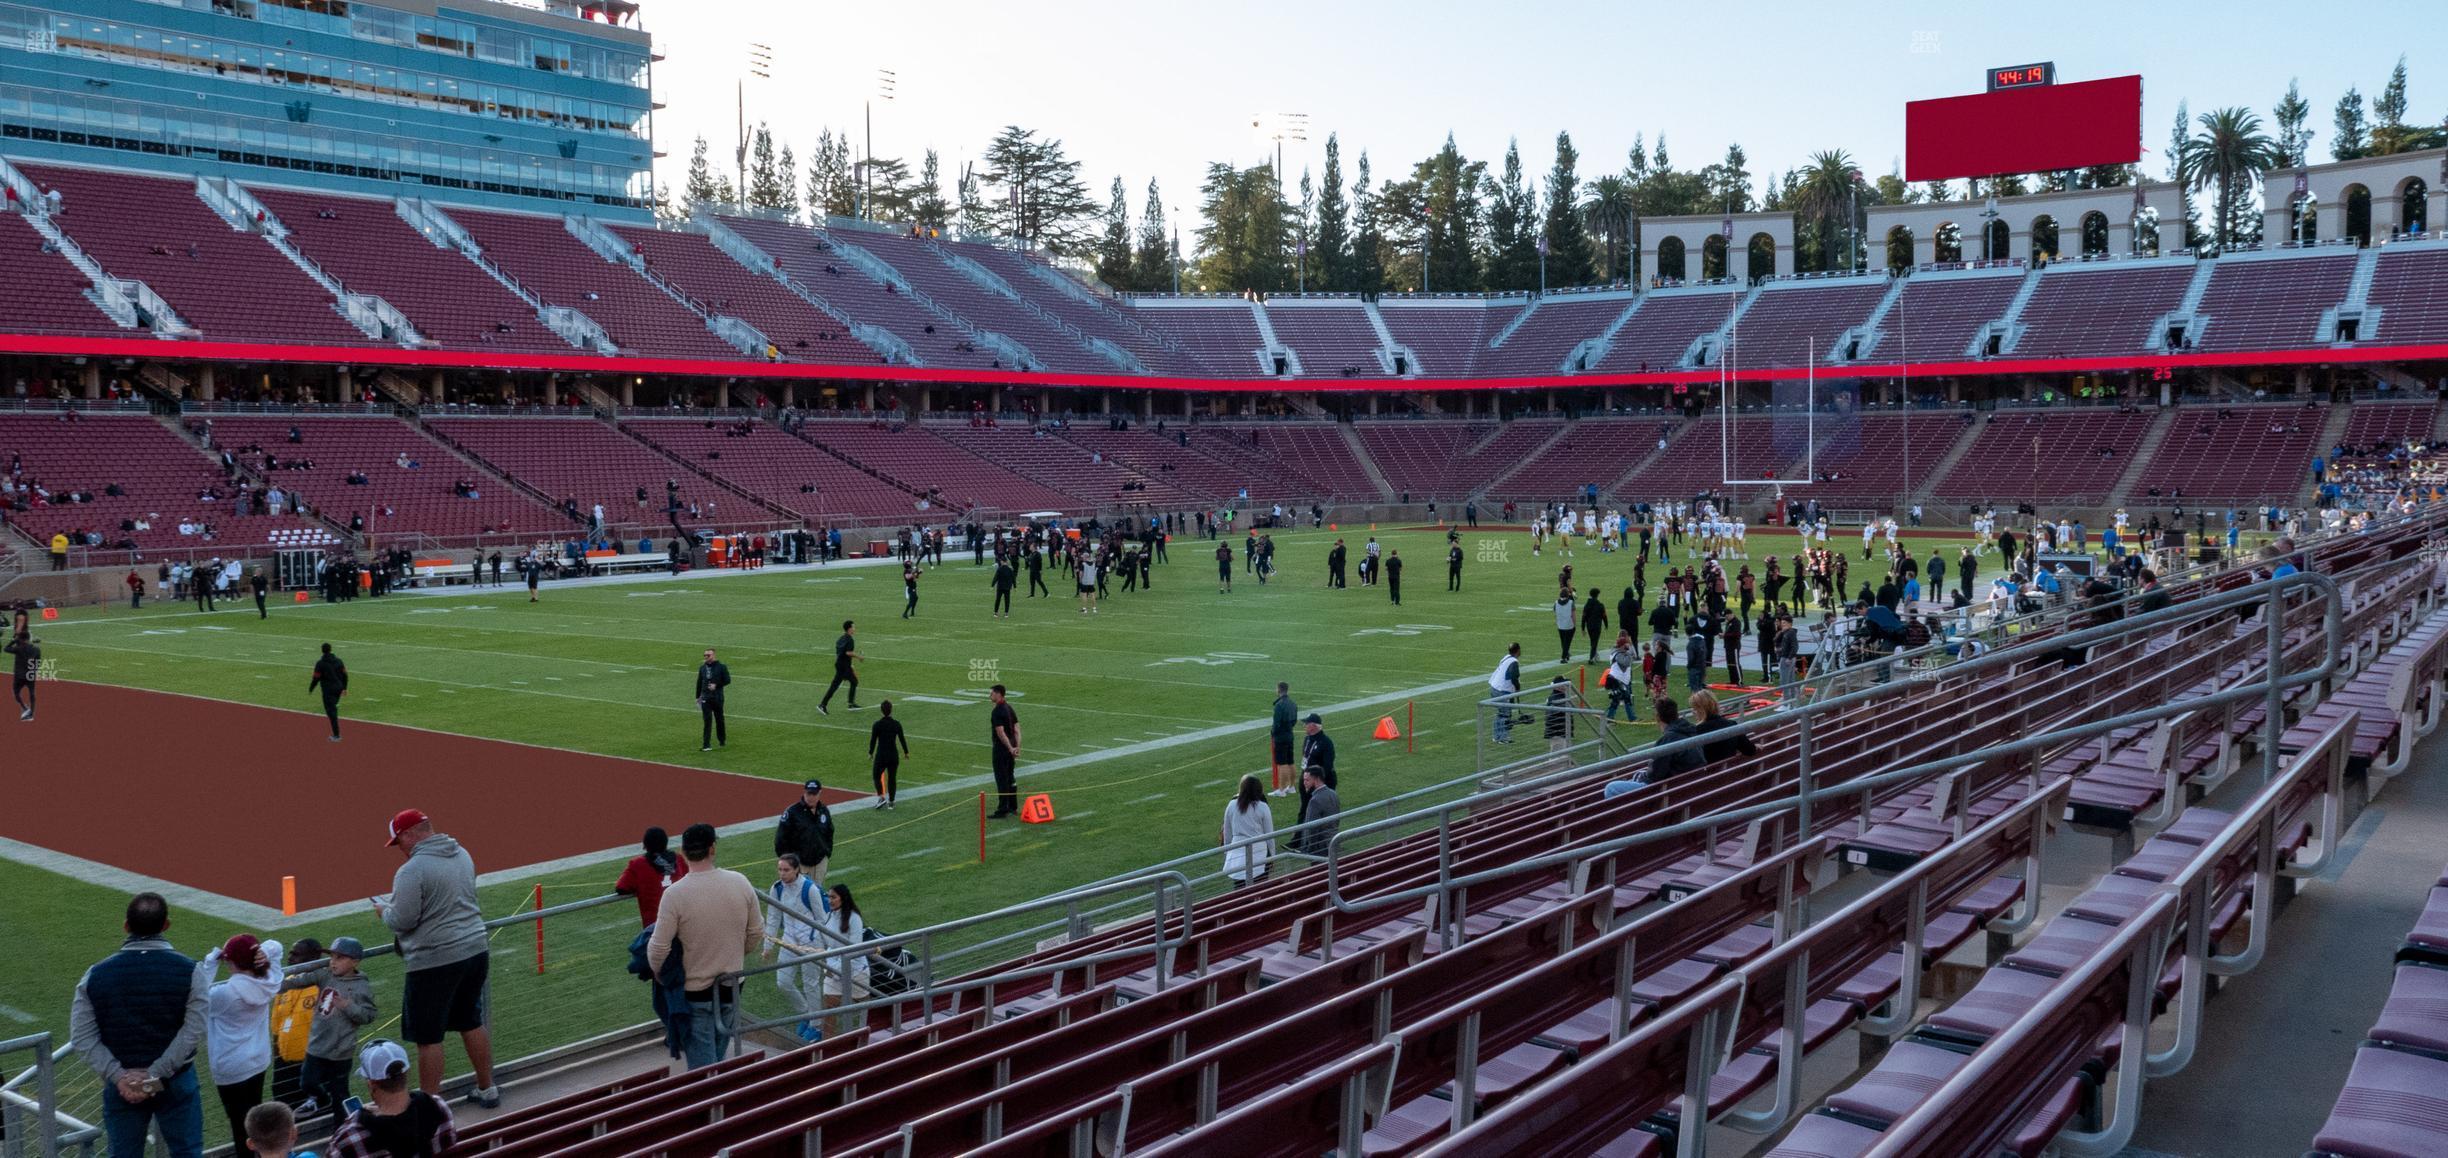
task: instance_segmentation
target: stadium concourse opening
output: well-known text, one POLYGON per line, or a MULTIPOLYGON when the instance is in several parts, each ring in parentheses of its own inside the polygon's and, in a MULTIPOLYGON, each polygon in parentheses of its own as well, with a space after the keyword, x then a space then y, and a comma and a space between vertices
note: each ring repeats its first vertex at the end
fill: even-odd
MULTIPOLYGON (((33 773, 18 777, 0 817, 0 838, 278 911, 284 877, 294 877, 301 911, 387 894, 399 862, 379 819, 401 807, 422 807, 472 851, 480 873, 495 874, 631 846, 671 799, 687 799, 710 824, 727 825, 775 816, 797 796, 794 785, 756 777, 352 720, 344 722, 344 742, 332 745, 319 715, 93 683, 48 682, 40 704, 45 726, 15 738, 12 763, 33 773), (277 839, 266 839, 257 826, 262 802, 278 799, 315 821, 284 826, 277 839), (115 809, 99 824, 102 795, 134 806, 115 809), (381 778, 362 773, 374 763, 400 774, 381 778)), ((828 789, 836 803, 853 795, 828 789)))

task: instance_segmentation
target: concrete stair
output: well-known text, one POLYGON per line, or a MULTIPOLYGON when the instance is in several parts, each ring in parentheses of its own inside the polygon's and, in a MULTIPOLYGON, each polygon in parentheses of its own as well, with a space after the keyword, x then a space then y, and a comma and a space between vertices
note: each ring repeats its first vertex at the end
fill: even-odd
POLYGON ((2108 505, 2112 507, 2124 506, 2175 424, 2178 411, 2173 406, 2161 410, 2128 460, 2115 486, 2111 489, 2108 505))
POLYGON ((1338 423, 1336 429, 1378 493, 1380 501, 1390 501, 1396 493, 1392 485, 1372 458, 1352 425, 1348 423, 1338 423))

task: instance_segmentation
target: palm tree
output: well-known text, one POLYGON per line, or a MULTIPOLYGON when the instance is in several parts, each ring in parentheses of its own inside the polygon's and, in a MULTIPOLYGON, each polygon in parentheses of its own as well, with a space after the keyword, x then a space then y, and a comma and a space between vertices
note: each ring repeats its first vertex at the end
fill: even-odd
POLYGON ((2263 122, 2253 110, 2243 107, 2226 107, 2201 114, 2197 119, 2198 131, 2185 140, 2180 160, 2181 182, 2194 189, 2215 188, 2214 244, 2222 251, 2241 239, 2235 210, 2248 182, 2279 162, 2276 144, 2263 130, 2263 122))
POLYGON ((1814 223, 1822 269, 1837 269, 1851 254, 1838 251, 1839 228, 1848 238, 1854 226, 1850 219, 1856 184, 1860 177, 1857 166, 1843 149, 1814 153, 1802 173, 1794 208, 1804 219, 1814 223))
POLYGON ((1604 241, 1602 272, 1609 283, 1617 279, 1612 265, 1620 243, 1629 240, 1629 229, 1635 210, 1635 193, 1632 181, 1621 175, 1606 175, 1589 183, 1587 196, 1579 207, 1588 229, 1601 235, 1604 241))

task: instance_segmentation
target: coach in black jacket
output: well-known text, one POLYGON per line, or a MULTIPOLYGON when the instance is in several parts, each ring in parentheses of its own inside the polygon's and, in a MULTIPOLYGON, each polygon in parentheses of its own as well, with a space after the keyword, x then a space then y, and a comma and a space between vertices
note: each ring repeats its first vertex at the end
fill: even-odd
POLYGON ((694 693, 701 710, 702 722, 701 751, 710 751, 715 743, 728 744, 724 712, 724 695, 731 678, 726 665, 718 661, 714 649, 707 649, 696 675, 694 693))
POLYGON ((823 786, 819 780, 811 779, 803 783, 803 796, 783 813, 775 835, 774 850, 777 857, 785 853, 796 854, 804 871, 822 888, 834 840, 834 821, 822 798, 823 786))

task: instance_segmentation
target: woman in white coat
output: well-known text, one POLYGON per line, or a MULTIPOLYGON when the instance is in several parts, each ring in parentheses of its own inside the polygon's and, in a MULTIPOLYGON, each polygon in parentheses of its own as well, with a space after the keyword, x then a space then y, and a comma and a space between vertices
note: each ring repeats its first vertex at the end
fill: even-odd
POLYGON ((1263 878, 1267 870, 1274 826, 1272 814, 1263 786, 1255 775, 1245 775, 1233 800, 1227 804, 1219 837, 1224 849, 1224 869, 1236 888, 1255 883, 1263 878))

